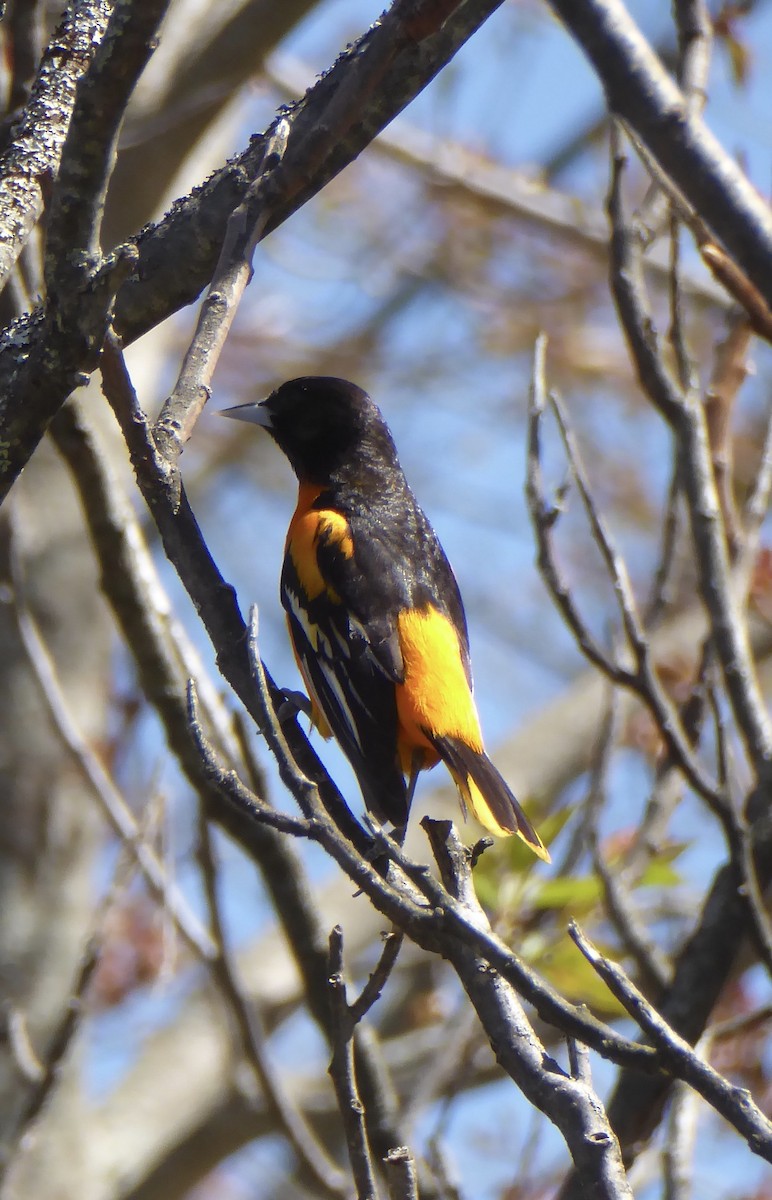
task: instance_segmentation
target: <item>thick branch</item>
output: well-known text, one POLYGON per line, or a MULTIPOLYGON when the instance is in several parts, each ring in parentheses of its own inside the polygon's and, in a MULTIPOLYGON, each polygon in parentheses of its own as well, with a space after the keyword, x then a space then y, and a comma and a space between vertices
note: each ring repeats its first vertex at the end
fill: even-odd
MULTIPOLYGON (((478 1015, 500 1065, 517 1084, 527 1099, 554 1123, 566 1141, 586 1196, 601 1200, 621 1200, 632 1195, 622 1163, 618 1143, 611 1129, 604 1109, 589 1080, 570 1075, 548 1056, 527 1019, 514 989, 493 971, 485 969, 485 963, 470 947, 457 942, 449 958, 478 1015)), ((469 922, 487 930, 487 919, 475 896, 469 859, 448 822, 426 822, 426 826, 445 885, 465 909, 469 922)))
POLYGON ((687 102, 639 30, 621 0, 550 0, 550 4, 589 58, 604 89, 610 110, 628 123, 724 247, 763 294, 768 304, 772 303, 772 218, 767 204, 701 120, 688 110, 687 102))
POLYGON ((0 158, 0 285, 7 279, 33 227, 42 213, 46 181, 56 174, 74 102, 77 81, 87 68, 107 27, 111 4, 106 0, 72 0, 44 55, 30 99, 12 132, 12 141, 0 158))
POLYGON ((59 174, 53 195, 47 233, 46 256, 46 282, 49 296, 79 288, 100 262, 99 234, 107 188, 114 164, 118 136, 128 103, 139 77, 155 47, 157 31, 170 0, 118 0, 109 22, 107 31, 90 67, 78 82, 74 108, 62 154, 59 174))

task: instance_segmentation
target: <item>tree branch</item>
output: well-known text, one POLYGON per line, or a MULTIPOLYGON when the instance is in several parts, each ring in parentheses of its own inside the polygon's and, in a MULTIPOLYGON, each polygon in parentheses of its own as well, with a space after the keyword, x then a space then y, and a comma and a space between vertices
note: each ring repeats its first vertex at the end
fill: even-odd
POLYGON ((48 297, 56 303, 73 291, 80 292, 101 262, 100 229, 108 183, 114 166, 118 136, 129 101, 141 73, 156 46, 157 31, 170 0, 116 0, 102 41, 87 71, 78 80, 74 104, 51 201, 46 240, 45 275, 48 297))
POLYGON ((571 937, 613 994, 650 1037, 662 1055, 663 1061, 674 1075, 692 1087, 744 1137, 753 1152, 772 1163, 772 1124, 752 1100, 748 1091, 731 1084, 704 1061, 685 1040, 679 1037, 627 977, 621 967, 602 956, 573 921, 570 927, 571 937))
POLYGON ((747 627, 736 600, 728 554, 727 536, 717 495, 703 407, 693 393, 683 394, 664 363, 642 280, 640 265, 640 243, 634 232, 624 223, 620 182, 625 160, 617 154, 614 160, 609 201, 612 236, 611 284, 620 319, 643 388, 674 433, 682 472, 681 481, 687 501, 702 599, 710 617, 711 631, 722 670, 729 699, 750 760, 758 778, 766 778, 772 764, 772 728, 761 693, 747 637, 747 627))
POLYGON ((768 206, 706 126, 688 107, 687 103, 620 0, 548 0, 553 9, 588 57, 605 91, 609 110, 629 124, 739 266, 772 306, 772 221, 768 206))
POLYGON ((10 143, 0 156, 0 286, 7 280, 32 229, 43 211, 44 193, 48 183, 56 174, 74 103, 77 81, 88 68, 107 27, 112 5, 107 0, 70 0, 61 22, 54 34, 44 55, 27 104, 12 129, 10 143))
POLYGON ((243 1054, 262 1089, 267 1106, 276 1122, 278 1130, 284 1136, 322 1195, 343 1200, 348 1190, 347 1180, 314 1135, 300 1108, 295 1106, 285 1089, 280 1075, 273 1066, 260 1016, 254 1004, 249 1002, 238 980, 236 964, 227 945, 217 889, 217 870, 211 838, 205 813, 200 809, 199 822, 199 858, 217 951, 212 964, 212 970, 234 1018, 243 1054))
POLYGON ((175 387, 163 406, 154 428, 154 439, 171 466, 175 463, 209 395, 212 376, 245 289, 252 275, 252 258, 271 215, 273 198, 281 191, 277 180, 290 131, 289 121, 282 117, 264 143, 264 158, 257 176, 242 202, 229 218, 222 250, 207 295, 202 303, 194 337, 185 355, 175 387))

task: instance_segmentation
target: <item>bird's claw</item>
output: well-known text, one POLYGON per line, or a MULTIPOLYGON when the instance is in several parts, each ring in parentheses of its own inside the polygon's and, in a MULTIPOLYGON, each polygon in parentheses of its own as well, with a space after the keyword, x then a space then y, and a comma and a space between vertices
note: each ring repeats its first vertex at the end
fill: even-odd
POLYGON ((295 718, 300 712, 311 719, 312 713, 310 700, 300 691, 288 689, 282 689, 282 698, 276 710, 277 718, 281 724, 295 718))

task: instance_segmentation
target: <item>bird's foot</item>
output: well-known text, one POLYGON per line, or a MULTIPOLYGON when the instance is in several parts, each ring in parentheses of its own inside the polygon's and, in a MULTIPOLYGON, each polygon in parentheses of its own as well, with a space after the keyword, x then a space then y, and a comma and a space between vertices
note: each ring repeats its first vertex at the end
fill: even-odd
POLYGON ((284 723, 295 718, 300 712, 311 719, 312 711, 310 700, 300 691, 288 689, 282 689, 283 698, 276 710, 276 715, 280 723, 284 723))

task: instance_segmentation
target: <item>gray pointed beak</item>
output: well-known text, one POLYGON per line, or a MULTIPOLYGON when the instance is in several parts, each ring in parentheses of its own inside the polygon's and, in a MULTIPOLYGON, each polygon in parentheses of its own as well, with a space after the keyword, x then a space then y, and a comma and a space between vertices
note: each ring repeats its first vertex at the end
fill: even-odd
POLYGON ((218 415, 232 419, 248 422, 269 430, 272 428, 272 419, 270 411, 264 406, 266 402, 259 402, 235 406, 219 411, 218 415))

